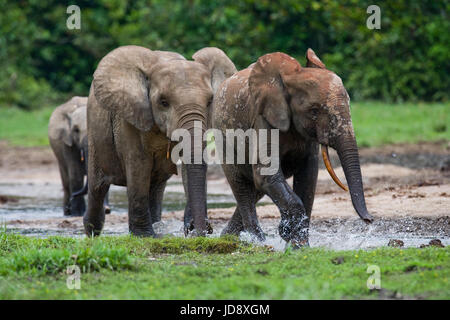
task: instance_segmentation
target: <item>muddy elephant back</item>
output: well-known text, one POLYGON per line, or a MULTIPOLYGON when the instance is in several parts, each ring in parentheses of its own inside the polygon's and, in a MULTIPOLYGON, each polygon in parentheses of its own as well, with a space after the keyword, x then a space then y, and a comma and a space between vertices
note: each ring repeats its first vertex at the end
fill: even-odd
POLYGON ((234 74, 234 75, 224 81, 219 87, 215 96, 212 111, 212 124, 213 128, 223 129, 221 130, 229 129, 249 127, 250 123, 250 113, 248 101, 249 95, 248 79, 251 69, 247 68, 234 74))

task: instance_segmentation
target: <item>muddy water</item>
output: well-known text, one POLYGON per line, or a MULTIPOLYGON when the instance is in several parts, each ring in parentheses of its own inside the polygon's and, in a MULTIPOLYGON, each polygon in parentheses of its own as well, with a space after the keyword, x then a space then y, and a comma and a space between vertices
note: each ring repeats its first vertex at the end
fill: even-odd
MULTIPOLYGON (((62 198, 63 194, 60 185, 49 183, 42 184, 38 183, 6 183, 0 185, 0 194, 8 198, 5 204, 0 204, 0 221, 5 222, 19 219, 21 220, 55 218, 60 218, 62 214, 62 198)), ((181 182, 175 181, 169 183, 166 189, 163 202, 163 213, 172 211, 183 210, 185 205, 185 196, 181 182)), ((128 203, 126 193, 126 188, 114 186, 112 185, 109 198, 113 212, 117 214, 126 214, 128 209, 128 203)), ((208 198, 208 208, 228 208, 234 206, 235 202, 232 194, 209 193, 208 198)))
MULTIPOLYGON (((367 225, 356 217, 336 218, 317 218, 313 215, 310 234, 310 246, 315 247, 323 247, 336 250, 357 249, 367 249, 382 246, 386 246, 391 239, 398 239, 404 242, 405 247, 417 247, 437 238, 441 240, 444 245, 450 245, 450 218, 447 216, 435 218, 407 217, 386 217, 378 219, 371 225, 367 225)), ((0 205, 0 224, 6 224, 8 230, 31 236, 44 237, 51 235, 74 236, 83 236, 81 218, 66 218, 62 216, 62 208, 61 203, 62 193, 60 185, 56 183, 6 183, 0 185, 0 194, 7 197, 7 201, 0 205)), ((173 211, 184 210, 185 196, 181 182, 175 179, 170 181, 167 186, 163 204, 163 221, 154 225, 155 231, 161 236, 166 235, 183 236, 183 227, 180 215, 174 215, 173 211)), ((113 186, 110 191, 110 201, 113 213, 106 220, 104 234, 115 235, 128 233, 127 214, 127 201, 125 188, 113 186)), ((208 206, 210 210, 216 208, 229 208, 235 205, 234 197, 229 193, 224 192, 224 188, 213 183, 208 189, 208 206)), ((267 239, 263 244, 272 246, 277 250, 284 250, 286 243, 278 236, 278 228, 279 218, 271 218, 261 219, 261 226, 266 234, 267 239)), ((218 218, 210 219, 214 229, 213 236, 219 236, 228 219, 218 218)), ((255 241, 247 234, 241 234, 242 240, 255 241)), ((262 204, 269 203, 268 199, 264 198, 262 204)), ((278 213, 273 214, 278 217, 278 213)))

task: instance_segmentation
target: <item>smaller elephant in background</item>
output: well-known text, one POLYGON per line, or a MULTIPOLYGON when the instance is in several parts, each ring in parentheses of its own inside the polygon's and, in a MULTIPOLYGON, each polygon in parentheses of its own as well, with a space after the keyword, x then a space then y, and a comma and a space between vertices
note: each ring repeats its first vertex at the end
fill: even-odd
MULTIPOLYGON (((55 108, 50 118, 48 128, 48 134, 50 145, 57 159, 63 187, 64 195, 63 203, 64 215, 83 216, 86 210, 86 206, 84 196, 87 192, 87 183, 83 186, 84 177, 87 173, 88 144, 87 135, 87 123, 86 119, 87 109, 87 97, 81 97, 75 96, 65 103, 55 108)), ((105 198, 105 211, 109 213, 108 197, 105 198)))

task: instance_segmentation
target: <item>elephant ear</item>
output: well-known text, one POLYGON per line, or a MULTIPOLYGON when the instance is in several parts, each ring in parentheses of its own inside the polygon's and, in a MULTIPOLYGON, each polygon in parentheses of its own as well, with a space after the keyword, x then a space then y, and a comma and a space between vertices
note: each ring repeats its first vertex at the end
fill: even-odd
POLYGON ((67 103, 70 103, 76 105, 78 107, 87 106, 88 97, 79 96, 75 96, 71 98, 71 100, 67 103))
POLYGON ((313 50, 309 48, 307 51, 306 56, 307 62, 306 66, 308 67, 315 68, 327 69, 326 68, 324 64, 317 56, 313 50))
POLYGON ((73 145, 73 140, 71 136, 70 122, 70 118, 69 115, 65 114, 64 113, 64 118, 62 122, 60 123, 61 125, 59 128, 59 137, 64 143, 65 144, 70 147, 73 145))
POLYGON ((167 60, 187 60, 181 54, 174 52, 168 51, 164 51, 154 50, 153 53, 159 56, 160 59, 167 60))
POLYGON ((56 141, 63 141, 65 145, 71 147, 73 143, 72 139, 70 135, 70 120, 67 115, 63 114, 56 114, 54 113, 51 118, 49 123, 49 127, 48 134, 49 138, 56 141))
POLYGON ((196 52, 192 57, 195 61, 200 63, 206 66, 210 70, 211 74, 211 85, 214 93, 216 92, 222 82, 237 72, 235 65, 221 49, 214 47, 206 47, 196 52))
POLYGON ((79 107, 76 98, 78 97, 73 97, 72 99, 61 105, 56 108, 53 112, 49 120, 48 133, 49 138, 56 141, 63 141, 65 145, 70 147, 73 143, 72 138, 70 134, 70 118, 69 114, 71 113, 79 107))
POLYGON ((146 48, 137 46, 123 46, 112 51, 101 60, 94 74, 93 86, 95 98, 99 103, 101 107, 116 114, 140 130, 145 131, 150 131, 154 123, 149 95, 151 70, 154 65, 158 62, 158 55, 146 48))
POLYGON ((249 90, 252 97, 255 108, 252 121, 254 121, 258 115, 262 115, 271 126, 285 132, 289 129, 291 118, 291 112, 287 101, 288 95, 285 85, 285 78, 300 72, 301 68, 300 64, 293 58, 283 53, 277 52, 264 55, 259 58, 252 68, 249 78, 249 90))

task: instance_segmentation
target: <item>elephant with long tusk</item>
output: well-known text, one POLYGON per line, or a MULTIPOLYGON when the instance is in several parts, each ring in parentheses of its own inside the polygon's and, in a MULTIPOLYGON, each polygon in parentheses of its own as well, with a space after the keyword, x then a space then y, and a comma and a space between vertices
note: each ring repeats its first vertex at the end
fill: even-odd
MULTIPOLYGON (((259 225, 254 204, 267 194, 279 208, 281 215, 279 230, 281 237, 295 246, 304 246, 308 244, 310 217, 314 199, 318 170, 319 145, 322 145, 321 151, 327 170, 334 181, 344 190, 349 190, 354 208, 364 221, 369 222, 373 220, 366 208, 357 146, 352 124, 349 107, 350 99, 340 78, 334 73, 328 70, 312 50, 308 49, 306 56, 307 64, 304 68, 293 58, 283 53, 273 53, 262 56, 253 64, 223 82, 214 99, 212 111, 212 127, 222 131, 225 141, 224 145, 228 145, 226 129, 253 129, 259 133, 265 129, 270 133, 267 145, 270 152, 272 147, 272 129, 278 129, 279 139, 277 149, 279 156, 279 165, 273 174, 263 174, 263 169, 269 167, 261 161, 242 164, 222 164, 223 169, 237 201, 237 207, 223 234, 238 234, 244 230, 263 240, 265 236, 259 225), (328 146, 337 150, 348 184, 348 188, 338 179, 331 166, 328 155, 328 146), (293 176, 293 189, 287 184, 286 179, 293 176)), ((238 154, 236 146, 233 153, 238 154)), ((256 154, 254 150, 248 153, 256 154)))

